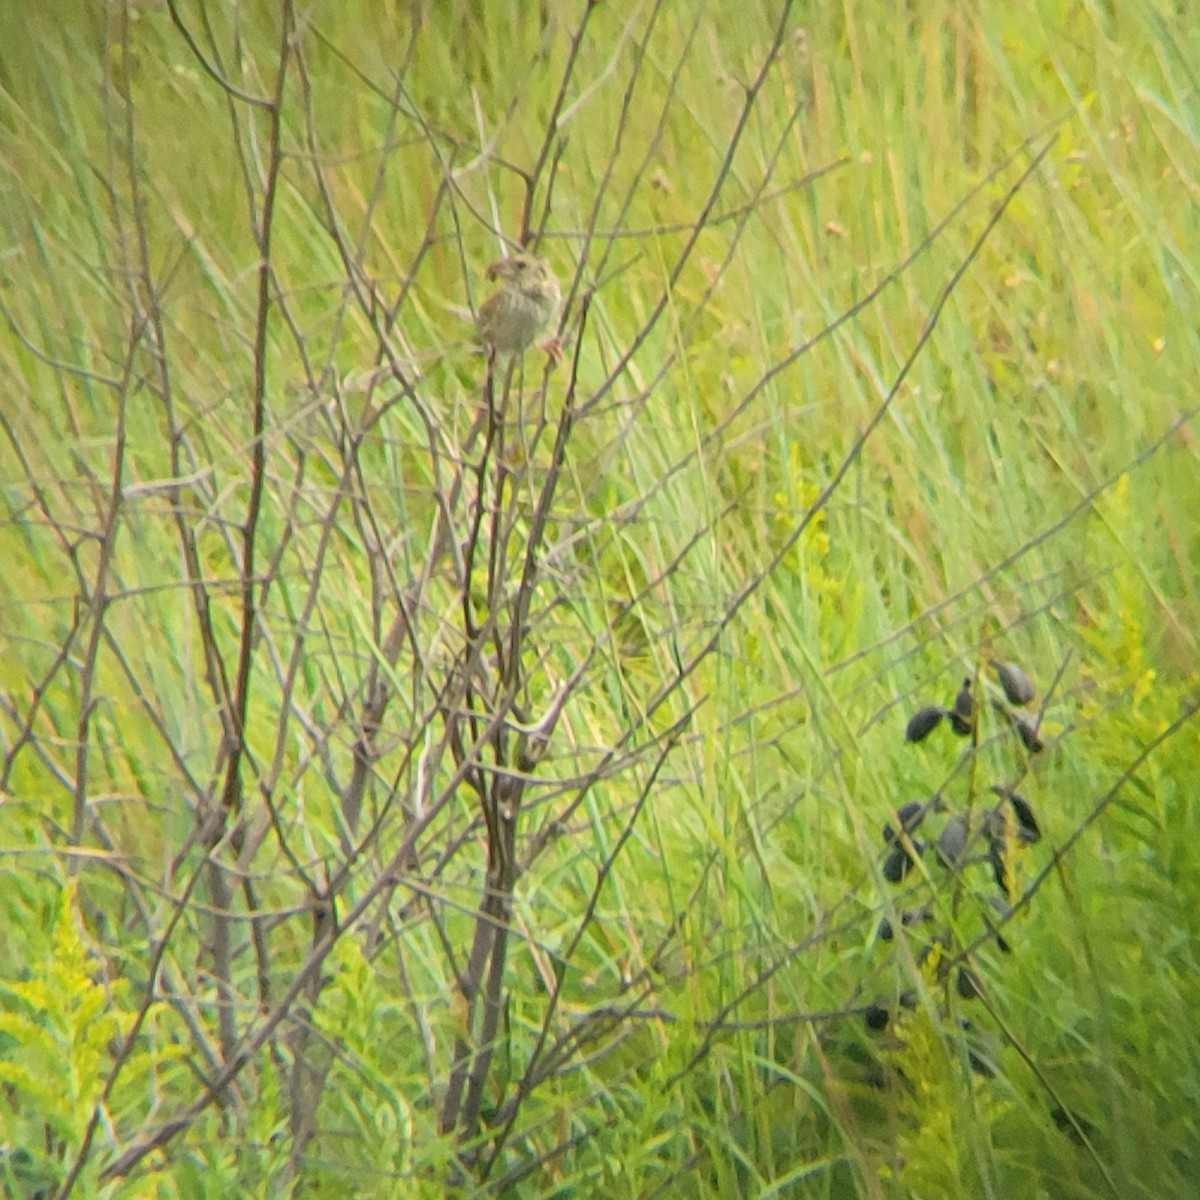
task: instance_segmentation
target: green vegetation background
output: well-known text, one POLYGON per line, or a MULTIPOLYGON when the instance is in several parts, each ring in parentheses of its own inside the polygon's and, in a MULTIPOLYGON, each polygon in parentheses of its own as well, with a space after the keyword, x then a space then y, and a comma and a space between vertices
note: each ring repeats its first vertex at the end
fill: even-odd
POLYGON ((1200 1191, 1200 792, 1197 788, 1200 292, 1200 23, 1169 2, 597 3, 147 3, 0 4, 0 1182, 6 1195, 157 1196, 1189 1197, 1200 1191), (525 726, 566 698, 517 820, 523 862, 484 1107, 467 1133, 441 1121, 457 1044, 477 1049, 460 988, 487 868, 478 799, 455 775, 433 699, 473 618, 509 603, 528 545, 538 553, 521 698, 525 726), (382 649, 407 589, 444 550, 437 526, 487 375, 469 324, 490 263, 526 220, 565 286, 565 361, 547 374, 533 353, 505 383, 506 559, 488 596, 433 572, 402 653, 382 649), (1007 956, 988 938, 987 866, 948 880, 930 853, 900 891, 883 878, 880 827, 896 806, 940 791, 953 808, 984 805, 991 782, 1021 783, 1046 836, 1019 856, 1007 956), (986 675, 990 657, 1018 661, 1037 683, 1043 753, 1030 757, 988 709, 975 739, 903 743, 906 717, 986 675), (239 803, 249 828, 205 849, 231 749, 214 679, 236 675, 249 594, 257 602, 239 803), (360 825, 340 809, 371 669, 391 688, 360 825), (940 966, 969 951, 986 996, 966 1001, 940 966), (428 795, 444 802, 413 859, 395 857, 428 795), (898 916, 925 903, 945 936, 934 952, 898 916), (300 973, 334 912, 338 933, 313 976, 300 973), (254 578, 244 587, 246 513, 258 503, 254 578), (231 936, 229 976, 213 969, 214 928, 231 936), (893 1017, 881 1033, 862 1020, 878 997, 893 1017), (214 1102, 208 1084, 233 1061, 236 1077, 214 1102), (525 1089, 548 1044, 562 1057, 525 1089), (293 21, 279 81, 282 14, 293 21), (301 1129, 299 1086, 316 1105, 301 1129))

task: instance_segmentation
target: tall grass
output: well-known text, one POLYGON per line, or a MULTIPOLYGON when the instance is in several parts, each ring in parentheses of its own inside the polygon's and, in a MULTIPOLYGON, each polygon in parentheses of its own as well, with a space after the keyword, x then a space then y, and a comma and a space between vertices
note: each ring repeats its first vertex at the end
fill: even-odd
POLYGON ((1199 1181, 1196 749, 1198 592, 1196 166, 1198 30, 1170 4, 856 5, 486 4, 41 5, 0 12, 1 563, 0 653, 0 1181, 12 1196, 1192 1196, 1199 1181), (471 328, 488 262, 527 243, 563 282, 562 362, 485 360, 471 328), (905 721, 924 704, 950 705, 966 677, 978 701, 968 736, 905 742, 905 721), (1038 754, 1023 746, 989 662, 1016 661, 1034 680, 1038 754), (959 870, 942 865, 932 844, 960 813, 976 835, 959 870), (1045 836, 1023 849, 996 784, 1027 796, 1045 836), (937 798, 920 829, 883 839, 899 805, 937 798))

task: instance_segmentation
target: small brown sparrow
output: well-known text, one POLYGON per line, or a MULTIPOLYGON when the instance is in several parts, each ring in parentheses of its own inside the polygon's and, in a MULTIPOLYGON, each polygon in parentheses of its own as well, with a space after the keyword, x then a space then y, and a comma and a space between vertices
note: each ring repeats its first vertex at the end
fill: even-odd
POLYGON ((480 339, 498 354, 518 355, 524 352, 556 317, 562 298, 558 281, 546 263, 527 253, 519 253, 491 264, 486 273, 488 280, 502 280, 501 287, 483 303, 478 312, 477 328, 480 339))

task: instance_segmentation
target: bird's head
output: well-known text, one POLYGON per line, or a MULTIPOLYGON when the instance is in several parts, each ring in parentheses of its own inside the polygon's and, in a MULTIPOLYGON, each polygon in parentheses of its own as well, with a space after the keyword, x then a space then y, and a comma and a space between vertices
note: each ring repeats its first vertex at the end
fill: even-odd
POLYGON ((533 256, 525 253, 519 253, 493 262, 486 270, 486 277, 490 280, 510 281, 522 290, 535 291, 544 285, 549 276, 549 270, 545 263, 533 256))

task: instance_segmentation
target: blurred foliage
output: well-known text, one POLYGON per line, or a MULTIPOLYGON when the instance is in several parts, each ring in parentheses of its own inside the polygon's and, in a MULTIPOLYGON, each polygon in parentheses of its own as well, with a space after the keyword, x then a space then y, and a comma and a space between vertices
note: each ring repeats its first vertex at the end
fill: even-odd
POLYGON ((0 838, 0 1193, 31 1200, 65 1184, 85 1196, 1191 1197, 1199 1186, 1200 816, 1195 789, 1200 537, 1193 399, 1200 360, 1194 255, 1200 32, 1183 4, 1133 3, 698 5, 417 3, 50 3, 0 6, 0 838), (521 726, 529 729, 584 663, 521 811, 509 954, 476 1142, 439 1121, 456 1054, 479 1052, 462 986, 489 867, 478 804, 437 741, 463 629, 507 604, 534 544, 521 726), (452 480, 480 413, 485 370, 469 325, 487 265, 526 223, 568 290, 565 363, 546 376, 531 353, 507 382, 503 587, 458 593, 448 572, 432 571, 398 656, 386 652, 394 612, 440 551, 452 480), (1013 857, 1015 912, 999 916, 985 856, 953 876, 928 848, 894 886, 879 828, 901 804, 940 795, 955 814, 991 806, 993 783, 1021 788, 1046 835, 1013 857), (229 735, 215 681, 234 677, 247 599, 241 577, 260 377, 265 419, 243 825, 206 850, 201 819, 219 799, 229 735), (1032 756, 990 707, 971 736, 904 744, 907 717, 985 675, 990 658, 1018 661, 1038 686, 1030 714, 1047 749, 1032 756), (337 801, 355 764, 372 670, 391 695, 357 831, 337 801), (277 184, 269 190, 270 98, 285 43, 277 184), (174 1119, 181 1127, 129 1174, 101 1172, 174 1119), (320 1097, 311 1138, 296 1135, 301 1060, 320 1097), (990 215, 1049 137, 1052 148, 973 255, 990 215), (411 859, 400 854, 426 795, 447 797, 411 859), (265 319, 258 268, 266 197, 273 202, 265 319), (955 992, 956 967, 969 949, 983 997, 955 992), (250 1048, 214 1104, 201 1102, 222 1067, 250 1048), (569 402, 575 424, 552 465, 555 424, 569 402), (226 913, 231 975, 213 960, 226 913), (553 466, 562 475, 549 512, 537 508, 553 466), (328 917, 339 936, 309 974, 328 917))

